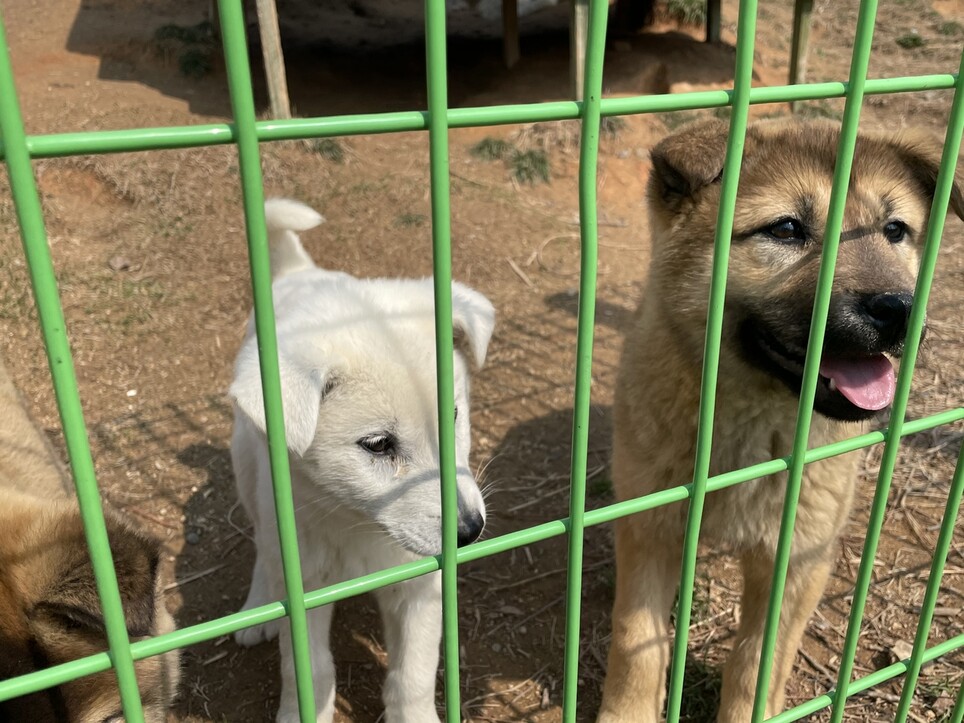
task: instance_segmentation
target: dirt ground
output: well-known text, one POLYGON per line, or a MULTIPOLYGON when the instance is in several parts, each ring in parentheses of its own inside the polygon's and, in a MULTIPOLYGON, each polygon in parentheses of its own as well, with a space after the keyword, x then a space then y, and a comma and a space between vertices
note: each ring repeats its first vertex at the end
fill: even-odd
MULTIPOLYGON (((252 559, 248 522, 236 502, 228 456, 230 410, 225 394, 250 301, 236 158, 233 148, 215 148, 51 160, 36 163, 100 484, 108 501, 165 542, 169 605, 182 626, 234 612, 244 600, 252 559)), ((488 362, 474 384, 474 461, 491 491, 489 536, 566 516, 578 272, 577 127, 570 123, 453 131, 451 135, 454 275, 490 296, 500 314, 488 362), (481 160, 470 149, 486 137, 548 154, 550 182, 530 185, 515 181, 509 163, 481 160)), ((191 28, 205 19, 206 4, 184 0, 2 0, 27 130, 34 133, 224 122, 230 113, 222 62, 207 42, 162 27, 191 28)), ((361 275, 424 275, 430 272, 427 135, 414 133, 351 138, 334 144, 278 143, 263 146, 266 191, 300 198, 322 211, 329 221, 305 240, 319 264, 361 275)), ((463 719, 469 721, 558 722, 560 716, 566 541, 558 538, 460 568, 463 719)), ((608 461, 611 394, 620 338, 639 293, 648 255, 643 197, 650 148, 659 137, 700 112, 633 117, 606 127, 599 167, 600 263, 589 467, 589 506, 609 503, 608 461)), ((953 425, 908 438, 900 453, 855 672, 864 675, 892 662, 896 644, 911 639, 963 426, 953 425)), ((385 33, 384 4, 330 2, 343 16, 332 38, 287 49, 292 101, 302 116, 423 108, 425 101, 418 4, 407 14, 395 12, 385 33)), ((565 98, 568 89, 566 10, 552 7, 523 20, 523 60, 506 71, 497 38, 461 37, 451 40, 450 99, 455 107, 565 98)), ((607 96, 724 87, 731 83, 736 1, 725 1, 723 44, 703 45, 699 30, 661 23, 646 34, 608 43, 605 81, 607 96)), ((186 649, 177 721, 267 721, 277 706, 278 651, 274 642, 246 650, 223 638, 186 649)), ((912 418, 963 404, 964 225, 950 218, 931 307, 930 330, 911 401, 912 418)), ((8 191, 0 194, 0 340, 16 380, 56 443, 62 440, 8 191)), ((964 38, 964 8, 958 0, 881 2, 871 77, 956 71, 964 38)), ((862 452, 862 485, 828 593, 814 617, 788 691, 791 705, 833 685, 880 450, 862 452)), ((711 720, 723 660, 738 613, 738 581, 733 561, 708 548, 701 553, 685 704, 687 721, 711 720)), ((339 721, 376 722, 385 660, 374 603, 367 597, 338 609, 334 625, 339 721)), ((593 720, 604 671, 613 583, 610 530, 605 526, 587 531, 579 720, 593 720)), ((857 3, 816 0, 811 41, 810 80, 845 80, 857 3)), ((950 92, 867 97, 862 121, 870 128, 921 125, 940 133, 947 120, 950 92)), ((756 83, 782 84, 786 74, 792 2, 762 0, 756 49, 756 83)), ((912 720, 942 721, 964 676, 964 659, 956 654, 924 670, 912 720)), ((964 537, 958 532, 948 563, 931 643, 964 633, 964 537)), ((891 683, 850 702, 850 721, 890 720, 900 685, 891 683)), ((803 115, 839 117, 843 101, 804 103, 803 115)), ((786 114, 784 105, 755 108, 755 115, 786 114)))

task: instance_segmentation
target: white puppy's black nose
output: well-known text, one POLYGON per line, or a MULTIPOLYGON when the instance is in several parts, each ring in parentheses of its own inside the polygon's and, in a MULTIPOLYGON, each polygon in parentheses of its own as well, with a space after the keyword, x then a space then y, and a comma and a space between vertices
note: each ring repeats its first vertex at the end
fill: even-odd
POLYGON ((460 511, 458 526, 458 546, 461 547, 469 544, 477 540, 482 533, 485 522, 480 511, 474 510, 472 511, 460 511))

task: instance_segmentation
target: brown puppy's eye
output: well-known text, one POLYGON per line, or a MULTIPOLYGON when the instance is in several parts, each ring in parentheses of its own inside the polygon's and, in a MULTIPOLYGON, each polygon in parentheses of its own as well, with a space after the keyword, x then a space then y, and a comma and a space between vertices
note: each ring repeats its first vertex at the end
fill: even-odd
POLYGON ((357 444, 374 456, 394 456, 396 449, 396 440, 391 434, 376 434, 358 440, 357 444))
POLYGON ((886 238, 892 243, 899 243, 905 239, 908 230, 907 225, 900 221, 892 221, 885 224, 883 231, 886 238))
POLYGON ((806 238, 803 226, 798 220, 791 218, 784 218, 765 228, 762 232, 772 238, 780 241, 795 242, 804 242, 806 238))

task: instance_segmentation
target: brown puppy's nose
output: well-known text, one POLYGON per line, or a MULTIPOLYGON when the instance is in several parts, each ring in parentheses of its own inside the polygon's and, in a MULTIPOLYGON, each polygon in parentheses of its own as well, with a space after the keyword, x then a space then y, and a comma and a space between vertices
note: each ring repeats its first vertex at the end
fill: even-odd
POLYGON ((865 296, 860 302, 860 310, 862 314, 877 330, 885 345, 896 344, 904 338, 906 332, 913 300, 911 293, 901 292, 895 293, 883 293, 865 296))

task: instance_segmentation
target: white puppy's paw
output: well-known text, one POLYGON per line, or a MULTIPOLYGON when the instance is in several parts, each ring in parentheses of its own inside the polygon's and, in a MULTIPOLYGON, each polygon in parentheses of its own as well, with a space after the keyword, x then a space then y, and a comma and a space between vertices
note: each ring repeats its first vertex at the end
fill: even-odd
POLYGON ((278 636, 280 628, 280 620, 269 621, 269 622, 240 630, 235 633, 235 639, 238 644, 244 647, 251 647, 266 641, 274 639, 278 636))
MULTIPOLYGON (((296 700, 290 704, 283 702, 276 718, 277 723, 300 723, 301 719, 296 700)), ((324 710, 317 712, 316 717, 316 723, 333 723, 334 715, 334 711, 332 706, 326 706, 324 710)))

